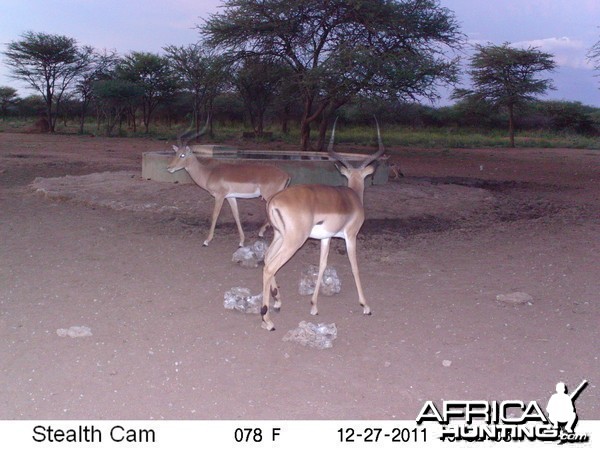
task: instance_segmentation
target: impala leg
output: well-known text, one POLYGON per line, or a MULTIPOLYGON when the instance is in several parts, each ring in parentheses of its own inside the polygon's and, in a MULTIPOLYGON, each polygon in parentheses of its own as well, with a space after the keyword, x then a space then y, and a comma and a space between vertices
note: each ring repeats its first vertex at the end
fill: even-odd
POLYGON ((320 256, 319 269, 315 289, 313 295, 311 299, 311 315, 318 315, 317 303, 317 299, 321 284, 324 271, 326 267, 327 263, 328 256, 331 238, 321 239, 320 256))
POLYGON ((261 310, 262 322, 262 327, 271 331, 275 329, 274 324, 270 318, 269 311, 269 301, 271 296, 275 298, 274 309, 277 310, 281 307, 281 298, 278 286, 275 280, 275 276, 278 271, 296 252, 305 241, 300 239, 291 242, 289 241, 284 244, 283 236, 276 230, 273 241, 270 246, 265 255, 263 274, 263 302, 261 310))
MULTIPOLYGON (((271 262, 276 255, 279 251, 283 242, 282 237, 280 233, 276 233, 271 244, 267 250, 264 260, 271 262)), ((272 273, 272 277, 269 286, 269 291, 270 295, 274 298, 274 303, 273 308, 277 311, 279 311, 281 307, 281 297, 275 277, 275 274, 278 269, 272 273)), ((264 291, 264 285, 263 288, 264 291)), ((264 294, 263 297, 264 300, 264 294)))
POLYGON ((261 311, 262 321, 262 327, 270 331, 275 329, 274 324, 270 318, 269 309, 269 305, 271 294, 277 295, 274 306, 275 309, 280 308, 281 302, 278 290, 274 292, 273 287, 276 286, 275 277, 276 270, 273 270, 273 261, 274 257, 280 249, 282 242, 281 234, 276 232, 272 242, 265 255, 263 273, 263 295, 261 311))
MULTIPOLYGON (((270 271, 267 270, 266 265, 263 271, 263 303, 261 309, 262 324, 262 328, 270 331, 274 331, 275 327, 273 322, 270 318, 269 309, 269 305, 270 297, 272 292, 278 294, 276 287, 273 290, 273 285, 277 286, 276 285, 275 278, 274 274, 270 271)), ((278 304, 281 304, 280 299, 278 304)))
POLYGON ((261 227, 258 234, 261 238, 263 237, 266 230, 270 225, 269 220, 268 222, 268 218, 261 227))
MULTIPOLYGON (((277 193, 285 188, 288 185, 289 181, 288 179, 284 184, 268 190, 262 194, 262 198, 268 203, 269 199, 277 193)), ((271 225, 269 220, 267 216, 264 222, 259 231, 258 235, 262 238, 267 228, 271 225)), ((265 190, 265 185, 261 189, 265 190)))
POLYGON ((245 239, 244 233, 241 225, 237 203, 236 198, 234 197, 228 197, 227 200, 229 204, 233 214, 237 227, 240 238, 239 247, 243 247, 245 239))
POLYGON ((359 302, 363 307, 363 314, 370 315, 371 313, 370 307, 367 304, 363 291, 358 268, 356 252, 356 237, 350 238, 346 238, 346 246, 349 260, 350 260, 351 267, 359 297, 359 302))
POLYGON ((212 216, 210 230, 207 238, 202 245, 207 246, 213 238, 216 225, 217 219, 219 215, 224 201, 224 197, 215 197, 215 202, 212 216))

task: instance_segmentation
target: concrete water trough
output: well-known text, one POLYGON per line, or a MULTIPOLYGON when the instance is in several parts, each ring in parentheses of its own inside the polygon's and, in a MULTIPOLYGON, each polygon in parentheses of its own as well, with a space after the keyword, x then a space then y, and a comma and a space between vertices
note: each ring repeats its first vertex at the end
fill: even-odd
MULTIPOLYGON (((212 158, 211 163, 233 163, 250 162, 274 164, 286 171, 292 177, 291 184, 312 184, 347 185, 346 180, 335 167, 335 161, 330 159, 327 153, 318 152, 242 150, 230 147, 215 145, 195 145, 191 147, 199 159, 206 158, 212 158)), ((186 171, 181 170, 172 174, 167 171, 167 167, 174 155, 174 151, 143 152, 142 163, 142 177, 149 180, 165 182, 194 183, 186 171)), ((387 157, 383 156, 378 162, 374 175, 367 177, 367 184, 385 184, 388 180, 388 170, 387 157)), ((348 153, 340 153, 356 165, 368 155, 348 153)))

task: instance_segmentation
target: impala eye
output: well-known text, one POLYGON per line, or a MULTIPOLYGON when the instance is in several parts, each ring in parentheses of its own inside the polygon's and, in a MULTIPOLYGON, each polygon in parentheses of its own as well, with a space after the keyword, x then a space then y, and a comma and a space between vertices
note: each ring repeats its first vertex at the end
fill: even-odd
POLYGON ((185 156, 185 154, 181 154, 180 157, 180 158, 184 158, 185 156))

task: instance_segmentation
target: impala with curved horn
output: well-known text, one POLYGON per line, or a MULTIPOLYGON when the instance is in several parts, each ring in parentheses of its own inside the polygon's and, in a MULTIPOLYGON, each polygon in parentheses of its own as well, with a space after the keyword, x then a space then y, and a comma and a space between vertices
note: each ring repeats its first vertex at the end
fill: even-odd
MULTIPOLYGON (((206 133, 208 122, 206 126, 199 132, 188 138, 183 143, 181 139, 185 134, 179 137, 179 146, 172 146, 176 154, 167 169, 171 174, 184 168, 196 184, 207 191, 214 197, 215 201, 209 233, 203 244, 206 247, 213 238, 217 220, 224 201, 227 200, 231 208, 240 237, 239 246, 244 246, 245 237, 240 221, 236 198, 254 198, 261 197, 267 201, 274 195, 289 185, 290 177, 285 171, 273 165, 244 163, 234 164, 217 163, 213 158, 203 158, 201 163, 187 143, 191 140, 206 133)), ((258 234, 262 237, 269 223, 265 221, 258 234)))
POLYGON ((348 180, 348 187, 321 185, 294 185, 274 195, 267 204, 267 214, 274 231, 274 238, 265 255, 263 274, 263 282, 262 327, 268 330, 275 330, 269 312, 269 303, 271 295, 275 298, 274 309, 279 310, 281 306, 280 291, 275 279, 276 273, 296 252, 308 238, 321 239, 319 271, 316 286, 311 301, 311 315, 317 315, 317 298, 324 270, 326 266, 331 238, 336 237, 345 239, 347 252, 363 312, 367 315, 372 314, 364 296, 359 275, 356 252, 356 237, 364 221, 363 195, 366 177, 374 172, 375 168, 371 164, 385 153, 378 124, 376 119, 379 149, 376 153, 365 158, 358 167, 353 167, 347 158, 333 150, 336 123, 334 123, 328 151, 329 155, 344 166, 335 166, 348 180))

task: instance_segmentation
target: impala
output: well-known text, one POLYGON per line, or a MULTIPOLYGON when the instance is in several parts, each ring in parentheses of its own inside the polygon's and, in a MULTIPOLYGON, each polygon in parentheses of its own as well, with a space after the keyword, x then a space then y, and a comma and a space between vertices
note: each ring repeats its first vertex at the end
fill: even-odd
MULTIPOLYGON (((202 158, 202 163, 198 159, 191 148, 187 145, 175 146, 172 147, 176 154, 167 169, 171 174, 184 168, 196 184, 207 191, 214 197, 215 201, 209 233, 203 245, 207 246, 213 238, 215 228, 224 200, 228 201, 236 223, 240 238, 239 247, 244 245, 245 236, 240 221, 236 198, 254 198, 261 197, 267 201, 277 193, 287 187, 290 181, 290 176, 283 170, 273 165, 266 165, 244 163, 236 164, 219 163, 210 158, 202 158)), ((268 225, 268 220, 260 228, 259 235, 262 237, 268 225)), ((206 127, 199 134, 204 134, 206 127)))
POLYGON ((279 269, 290 259, 309 237, 321 240, 319 269, 316 287, 311 300, 311 315, 317 315, 317 298, 324 270, 326 266, 331 237, 344 238, 359 298, 364 314, 370 315, 371 311, 364 296, 359 275, 356 252, 356 237, 364 221, 363 194, 366 177, 374 172, 375 168, 371 163, 377 160, 385 151, 382 142, 378 122, 377 126, 379 151, 363 160, 359 167, 353 167, 347 159, 333 150, 335 127, 334 122, 328 153, 344 166, 335 166, 348 180, 348 187, 338 187, 323 185, 294 185, 273 196, 267 203, 267 214, 274 231, 273 240, 265 255, 263 274, 263 302, 261 310, 262 327, 268 330, 274 330, 274 325, 269 314, 269 303, 271 294, 274 298, 274 309, 278 311, 281 307, 280 290, 276 283, 275 276, 279 269))

